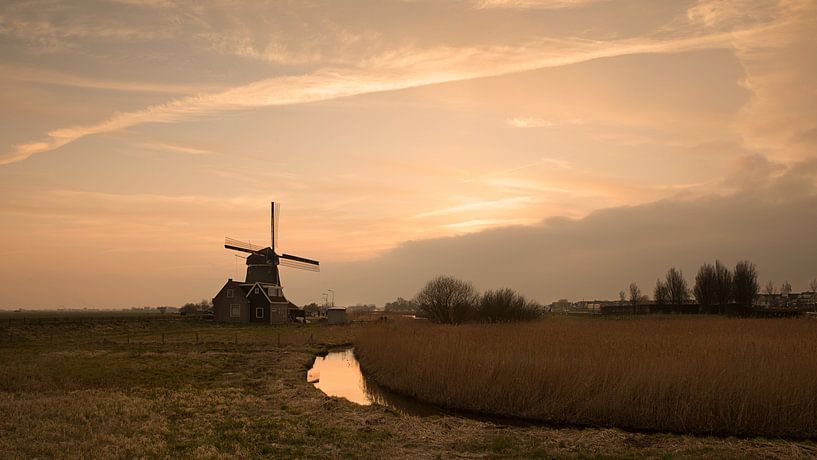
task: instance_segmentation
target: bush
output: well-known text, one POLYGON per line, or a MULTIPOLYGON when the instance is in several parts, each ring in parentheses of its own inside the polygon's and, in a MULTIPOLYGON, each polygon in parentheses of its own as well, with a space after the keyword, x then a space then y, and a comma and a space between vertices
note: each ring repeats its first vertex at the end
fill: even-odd
POLYGON ((508 288, 504 288, 498 290, 485 292, 482 297, 479 305, 477 313, 480 320, 488 322, 506 322, 531 320, 539 318, 541 314, 541 306, 534 302, 527 301, 525 297, 508 288))

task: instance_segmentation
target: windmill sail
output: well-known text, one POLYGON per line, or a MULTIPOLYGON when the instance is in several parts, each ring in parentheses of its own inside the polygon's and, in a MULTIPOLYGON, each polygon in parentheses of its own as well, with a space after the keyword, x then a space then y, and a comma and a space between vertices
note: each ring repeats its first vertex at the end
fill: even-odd
POLYGON ((242 252, 252 253, 264 249, 263 247, 231 238, 225 236, 225 248, 234 250, 242 252))
POLYGON ((278 234, 280 210, 280 203, 271 202, 271 246, 270 246, 273 250, 277 250, 278 246, 278 234))
POLYGON ((319 265, 309 264, 304 263, 285 259, 279 259, 279 265, 294 268, 311 271, 319 272, 320 270, 319 265))

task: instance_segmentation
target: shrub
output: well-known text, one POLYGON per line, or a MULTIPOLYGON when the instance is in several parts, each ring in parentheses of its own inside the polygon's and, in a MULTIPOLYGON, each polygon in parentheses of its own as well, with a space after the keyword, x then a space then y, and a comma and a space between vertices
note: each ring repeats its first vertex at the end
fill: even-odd
POLYGON ((477 313, 480 320, 488 322, 500 322, 523 321, 536 319, 540 317, 541 313, 541 306, 535 302, 527 301, 525 297, 508 288, 504 288, 493 291, 488 291, 484 293, 480 301, 477 313))

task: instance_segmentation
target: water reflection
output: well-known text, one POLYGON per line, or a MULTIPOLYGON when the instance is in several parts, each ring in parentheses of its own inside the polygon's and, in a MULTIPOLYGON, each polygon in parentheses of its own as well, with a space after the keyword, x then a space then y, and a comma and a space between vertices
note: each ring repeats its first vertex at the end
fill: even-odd
POLYGON ((330 396, 335 396, 344 398, 361 405, 371 405, 374 401, 365 390, 365 382, 358 362, 355 357, 352 348, 329 352, 325 357, 317 357, 312 368, 308 371, 307 381, 312 382, 314 386, 330 396))
POLYGON ((370 405, 374 403, 392 408, 406 414, 417 415, 427 415, 442 414, 441 410, 432 406, 393 393, 380 387, 373 381, 364 376, 352 348, 332 350, 324 357, 317 357, 313 366, 307 373, 307 380, 327 395, 341 397, 361 405, 370 405))

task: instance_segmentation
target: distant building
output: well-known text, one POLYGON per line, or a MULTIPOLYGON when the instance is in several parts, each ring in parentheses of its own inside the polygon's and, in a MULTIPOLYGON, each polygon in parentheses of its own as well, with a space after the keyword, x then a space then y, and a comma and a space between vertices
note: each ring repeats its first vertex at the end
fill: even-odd
POLYGON ((298 307, 284 298, 280 286, 261 282, 249 283, 243 283, 229 279, 219 292, 213 299, 213 319, 220 322, 239 323, 254 323, 283 324, 293 318, 296 313, 300 311, 298 307))
POLYGON ((551 312, 565 312, 569 310, 572 305, 567 299, 559 299, 558 301, 551 303, 549 307, 551 312))
POLYGON ((348 323, 347 310, 345 307, 331 307, 327 309, 327 324, 344 324, 348 323))
POLYGON ((763 293, 757 294, 754 299, 753 304, 758 307, 767 308, 805 308, 814 307, 817 299, 814 292, 807 291, 799 293, 771 293, 773 294, 763 293))

